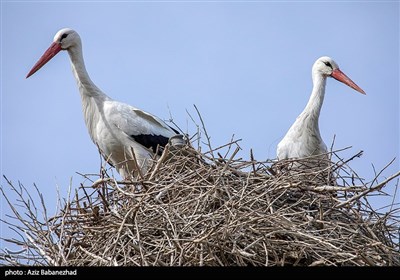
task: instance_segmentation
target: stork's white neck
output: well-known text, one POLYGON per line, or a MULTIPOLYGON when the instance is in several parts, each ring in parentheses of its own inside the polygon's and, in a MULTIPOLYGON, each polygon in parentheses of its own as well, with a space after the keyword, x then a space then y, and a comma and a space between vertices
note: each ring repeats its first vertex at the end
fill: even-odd
POLYGON ((98 142, 97 136, 95 132, 96 130, 96 125, 103 116, 104 114, 103 109, 104 101, 111 99, 106 95, 93 83, 88 74, 86 70, 83 58, 82 48, 81 44, 74 45, 76 46, 68 48, 68 53, 70 57, 72 66, 72 70, 76 79, 77 84, 80 92, 82 104, 82 109, 84 117, 85 122, 88 129, 89 134, 94 143, 98 142))
POLYGON ((313 89, 309 100, 302 114, 308 115, 308 116, 312 117, 309 119, 314 120, 318 123, 318 121, 320 113, 323 103, 325 93, 326 81, 326 76, 325 76, 318 72, 314 72, 312 77, 313 81, 313 89))
POLYGON ((77 45, 69 48, 68 51, 71 61, 72 70, 77 82, 79 90, 83 99, 87 95, 87 97, 98 96, 106 96, 102 92, 92 81, 87 73, 83 57, 82 46, 81 44, 77 44, 77 45))

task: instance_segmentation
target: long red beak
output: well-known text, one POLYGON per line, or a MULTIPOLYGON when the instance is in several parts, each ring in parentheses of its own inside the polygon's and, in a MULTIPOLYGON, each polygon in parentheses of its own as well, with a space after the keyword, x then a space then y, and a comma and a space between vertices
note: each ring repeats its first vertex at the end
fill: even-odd
POLYGON ((44 53, 41 57, 33 67, 27 75, 26 78, 30 77, 32 75, 37 71, 43 66, 52 58, 61 50, 61 46, 59 43, 53 42, 50 46, 44 53))
POLYGON ((339 69, 334 69, 331 75, 331 76, 337 80, 347 85, 357 91, 363 94, 367 94, 357 85, 347 76, 339 69))

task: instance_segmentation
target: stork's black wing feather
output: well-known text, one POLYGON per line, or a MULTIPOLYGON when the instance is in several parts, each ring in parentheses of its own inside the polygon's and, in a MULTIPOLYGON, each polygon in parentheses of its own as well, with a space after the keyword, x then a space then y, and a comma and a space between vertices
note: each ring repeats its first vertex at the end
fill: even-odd
POLYGON ((169 128, 171 128, 176 134, 180 134, 180 132, 175 129, 167 124, 169 128))
POLYGON ((157 148, 158 145, 164 147, 168 143, 169 139, 170 138, 160 135, 145 134, 142 134, 138 135, 131 135, 132 138, 137 142, 147 148, 151 148, 154 153, 156 152, 157 148))

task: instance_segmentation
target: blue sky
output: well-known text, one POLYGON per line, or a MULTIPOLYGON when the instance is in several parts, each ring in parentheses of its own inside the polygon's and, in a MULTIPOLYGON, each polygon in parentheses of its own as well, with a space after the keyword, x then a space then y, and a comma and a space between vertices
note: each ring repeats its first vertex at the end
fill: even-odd
MULTIPOLYGON (((51 214, 56 210, 56 189, 65 194, 70 183, 74 189, 84 180, 76 173, 98 173, 100 164, 99 155, 88 134, 83 119, 79 95, 66 52, 61 52, 31 78, 25 79, 27 73, 51 43, 54 35, 60 28, 71 27, 81 35, 87 70, 95 84, 111 97, 152 113, 167 121, 172 113, 175 123, 192 135, 196 129, 186 111, 195 116, 194 104, 199 108, 214 147, 228 143, 233 135, 240 140, 241 156, 247 160, 251 147, 257 160, 273 159, 276 155, 276 146, 307 103, 312 88, 311 67, 317 58, 324 55, 331 56, 345 73, 366 92, 365 96, 330 78, 320 119, 321 134, 328 148, 336 134, 335 148, 353 147, 339 155, 349 157, 363 149, 363 157, 351 162, 351 167, 367 181, 375 178, 374 169, 379 171, 396 156, 395 163, 382 173, 381 180, 399 171, 399 1, 314 2, 222 1, 178 1, 70 2, 1 1, 1 172, 15 183, 19 181, 32 191, 34 182, 43 193, 51 214)), ((379 197, 374 203, 383 206, 389 204, 392 198, 379 197)), ((9 212, 1 197, 1 217, 9 212)), ((11 232, 4 227, 0 229, 0 236, 8 236, 11 232)), ((0 184, 7 189, 3 177, 0 184)), ((393 193, 393 186, 386 191, 393 193)))

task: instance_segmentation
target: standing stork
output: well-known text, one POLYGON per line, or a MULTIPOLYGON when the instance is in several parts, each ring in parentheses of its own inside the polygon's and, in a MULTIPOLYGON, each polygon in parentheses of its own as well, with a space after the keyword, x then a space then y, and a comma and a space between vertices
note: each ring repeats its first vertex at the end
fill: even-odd
POLYGON ((305 158, 305 157, 321 155, 322 157, 327 159, 327 148, 321 137, 319 129, 319 117, 324 98, 326 82, 327 77, 331 77, 347 85, 360 93, 365 94, 365 92, 340 70, 338 65, 332 58, 325 56, 317 59, 312 68, 313 89, 309 100, 304 110, 297 118, 277 147, 277 158, 280 160, 292 158, 305 158))
POLYGON ((147 170, 149 164, 148 160, 154 156, 158 146, 164 147, 168 142, 170 138, 180 134, 159 118, 153 115, 126 104, 113 100, 104 93, 93 83, 88 74, 85 67, 83 56, 81 39, 77 32, 68 28, 64 28, 57 32, 52 43, 42 56, 29 72, 26 78, 30 77, 58 53, 62 50, 67 50, 71 61, 73 73, 76 79, 81 97, 84 119, 90 136, 92 140, 98 147, 101 153, 106 160, 116 168, 118 172, 124 179, 128 179, 140 169, 142 172, 147 170))

